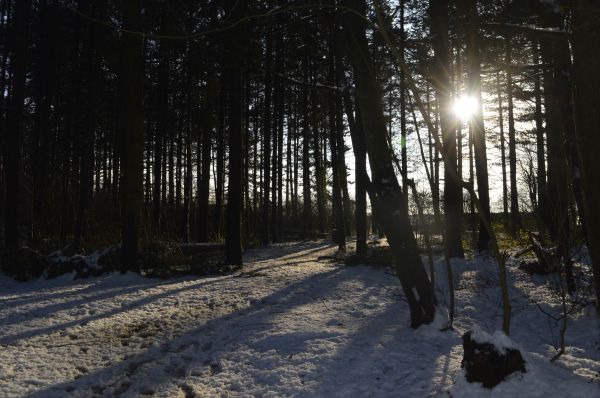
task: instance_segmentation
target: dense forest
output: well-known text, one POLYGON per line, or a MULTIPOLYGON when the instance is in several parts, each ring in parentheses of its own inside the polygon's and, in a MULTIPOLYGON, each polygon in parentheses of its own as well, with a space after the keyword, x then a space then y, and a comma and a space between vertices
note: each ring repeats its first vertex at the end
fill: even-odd
POLYGON ((455 313, 452 260, 484 256, 496 266, 502 329, 509 335, 513 306, 508 267, 523 256, 522 269, 556 276, 563 322, 559 355, 564 353, 568 307, 600 305, 600 175, 594 159, 600 151, 600 2, 593 0, 321 0, 317 1, 177 0, 0 0, 0 177, 1 269, 6 276, 23 281, 75 271, 81 276, 97 276, 113 271, 172 277, 185 263, 187 272, 211 275, 242 272, 247 250, 276 247, 287 242, 324 240, 335 244, 334 258, 361 265, 384 253, 399 280, 412 328, 432 323, 441 305, 435 282, 449 277, 451 323, 455 313), (573 250, 585 248, 586 268, 573 259, 573 250), (374 246, 384 238, 386 250, 374 246), (433 269, 441 261, 441 274, 433 269), (92 253, 97 263, 88 265, 92 253))

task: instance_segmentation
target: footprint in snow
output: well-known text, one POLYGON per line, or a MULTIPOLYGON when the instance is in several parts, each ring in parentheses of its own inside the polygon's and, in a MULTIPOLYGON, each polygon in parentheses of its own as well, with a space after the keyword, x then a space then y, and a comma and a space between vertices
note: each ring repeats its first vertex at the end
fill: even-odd
POLYGON ((325 324, 328 326, 345 327, 345 324, 342 323, 335 319, 331 319, 325 324))
POLYGON ((179 387, 181 390, 185 398, 193 398, 197 397, 197 395, 192 387, 186 384, 182 384, 184 385, 179 385, 179 387))

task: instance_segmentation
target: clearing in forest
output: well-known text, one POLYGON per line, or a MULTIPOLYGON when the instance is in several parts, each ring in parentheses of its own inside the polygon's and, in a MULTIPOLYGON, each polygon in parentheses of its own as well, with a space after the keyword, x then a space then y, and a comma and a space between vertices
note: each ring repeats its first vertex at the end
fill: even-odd
MULTIPOLYGON (((560 302, 547 277, 530 277, 509 261, 510 291, 513 308, 512 339, 522 348, 528 373, 514 374, 491 391, 465 381, 460 366, 462 356, 461 333, 475 326, 491 332, 501 327, 501 305, 495 264, 482 257, 454 262, 457 309, 455 330, 442 332, 434 324, 410 330, 408 309, 396 276, 386 267, 347 266, 331 259, 336 248, 325 242, 301 242, 248 251, 243 270, 228 276, 207 278, 147 279, 134 274, 109 276, 73 281, 70 274, 54 281, 38 280, 20 284, 4 277, 0 280, 0 396, 60 397, 121 396, 243 397, 252 396, 340 397, 439 396, 528 396, 592 397, 598 395, 600 362, 599 319, 587 307, 570 313, 565 356, 550 364, 561 323, 548 315, 560 317, 560 302)), ((446 303, 443 260, 437 259, 437 295, 442 308, 446 303)))

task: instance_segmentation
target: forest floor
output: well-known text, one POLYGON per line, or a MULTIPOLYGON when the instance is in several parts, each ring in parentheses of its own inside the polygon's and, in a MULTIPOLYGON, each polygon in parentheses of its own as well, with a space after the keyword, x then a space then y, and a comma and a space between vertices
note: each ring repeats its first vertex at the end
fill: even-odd
MULTIPOLYGON (((466 382, 461 366, 463 332, 475 326, 489 332, 501 328, 502 314, 496 266, 483 256, 453 262, 456 291, 456 317, 453 331, 439 331, 441 316, 431 325, 414 330, 409 327, 408 308, 393 270, 384 267, 346 266, 331 259, 336 249, 326 242, 296 242, 247 251, 243 270, 228 276, 204 278, 192 277, 164 280, 117 274, 75 281, 70 274, 57 279, 18 283, 4 277, 0 278, 0 396, 61 397, 121 396, 202 397, 327 397, 454 396, 591 397, 600 395, 600 320, 591 307, 575 307, 569 316, 565 355, 551 363, 559 337, 561 312, 560 297, 553 289, 553 276, 530 276, 517 268, 517 261, 509 261, 510 292, 513 309, 511 336, 525 355, 527 373, 514 374, 490 391, 466 382)), ((444 262, 439 258, 436 262, 437 295, 442 308, 447 301, 444 262)))

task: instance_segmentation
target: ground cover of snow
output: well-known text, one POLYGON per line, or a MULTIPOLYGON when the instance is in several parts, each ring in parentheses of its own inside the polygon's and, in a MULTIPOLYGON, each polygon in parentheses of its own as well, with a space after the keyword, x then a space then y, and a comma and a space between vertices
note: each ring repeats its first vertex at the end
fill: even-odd
MULTIPOLYGON (((0 277, 0 396, 42 397, 145 396, 170 397, 422 397, 431 396, 480 397, 600 397, 600 321, 591 308, 576 308, 571 312, 566 337, 566 353, 553 364, 548 361, 556 353, 560 324, 561 304, 551 282, 553 277, 533 277, 517 269, 516 262, 509 262, 513 318, 510 337, 494 337, 522 349, 528 373, 514 374, 491 391, 466 381, 460 366, 462 353, 461 334, 474 327, 493 335, 503 322, 496 265, 482 256, 453 262, 456 291, 456 317, 453 331, 438 331, 445 320, 439 317, 433 325, 410 330, 408 308, 392 269, 342 265, 331 258, 336 248, 325 242, 297 242, 248 251, 244 270, 228 276, 205 278, 192 277, 164 280, 117 274, 83 280, 72 280, 72 276, 21 283, 0 277)), ((448 301, 443 260, 436 261, 437 296, 442 308, 448 301)))

